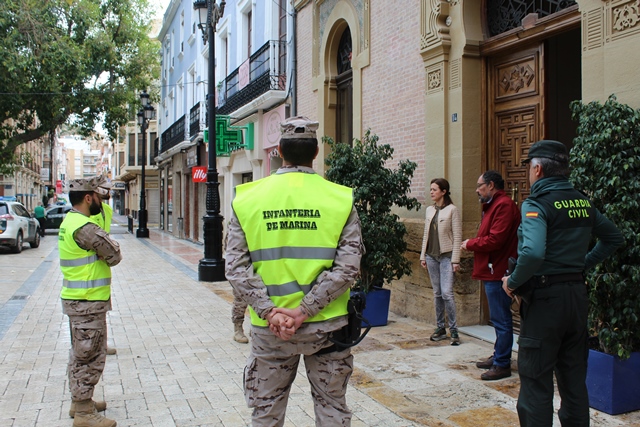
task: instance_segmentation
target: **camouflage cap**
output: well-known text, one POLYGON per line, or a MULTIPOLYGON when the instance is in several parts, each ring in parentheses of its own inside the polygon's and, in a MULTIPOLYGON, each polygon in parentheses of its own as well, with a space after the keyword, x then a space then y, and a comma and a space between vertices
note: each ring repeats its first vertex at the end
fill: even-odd
POLYGON ((91 191, 97 193, 101 195, 108 193, 106 189, 100 187, 100 182, 102 177, 97 176, 87 179, 77 179, 68 181, 67 186, 69 192, 91 191))
POLYGON ((110 190, 112 188, 112 184, 111 182, 106 176, 102 175, 98 178, 100 179, 98 186, 104 189, 110 190))
POLYGON ((280 124, 281 128, 281 139, 316 138, 316 131, 319 127, 319 123, 315 121, 311 121, 309 118, 302 116, 297 116, 289 118, 280 124))
POLYGON ((567 149, 565 145, 558 141, 552 140, 539 140, 530 147, 528 154, 527 159, 523 160, 522 165, 527 164, 534 158, 548 158, 562 163, 567 164, 569 159, 567 149))

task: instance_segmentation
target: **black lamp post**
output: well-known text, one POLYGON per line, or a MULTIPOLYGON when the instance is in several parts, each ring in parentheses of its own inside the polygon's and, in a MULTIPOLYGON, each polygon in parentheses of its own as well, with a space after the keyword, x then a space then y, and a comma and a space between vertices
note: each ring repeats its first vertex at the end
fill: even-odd
POLYGON ((198 280, 206 282, 225 281, 225 264, 222 254, 222 240, 223 218, 220 214, 220 200, 218 176, 216 157, 216 131, 215 96, 215 46, 214 34, 218 21, 223 15, 226 2, 222 0, 219 6, 216 0, 195 0, 193 4, 199 15, 199 27, 203 33, 203 42, 209 43, 208 80, 207 106, 208 112, 208 156, 206 208, 206 213, 203 219, 204 257, 199 261, 198 270, 198 280))
POLYGON ((146 152, 146 135, 149 123, 149 121, 153 119, 155 114, 155 110, 153 106, 149 104, 149 94, 145 91, 140 94, 142 108, 137 114, 138 123, 140 127, 142 135, 142 152, 141 175, 140 206, 138 217, 138 228, 136 232, 136 237, 141 238, 149 238, 149 231, 147 227, 147 216, 145 190, 145 167, 147 159, 146 152))

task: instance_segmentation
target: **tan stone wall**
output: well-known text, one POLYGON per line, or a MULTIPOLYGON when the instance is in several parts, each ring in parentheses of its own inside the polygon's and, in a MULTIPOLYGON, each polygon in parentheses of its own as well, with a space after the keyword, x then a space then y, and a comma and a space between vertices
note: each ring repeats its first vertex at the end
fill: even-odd
POLYGON ((640 7, 637 0, 602 1, 598 0, 578 0, 582 17, 583 41, 582 63, 583 101, 588 102, 595 100, 605 101, 611 94, 616 94, 618 101, 628 104, 635 108, 640 108, 640 92, 637 80, 637 71, 640 67, 640 55, 636 54, 640 41, 640 7))

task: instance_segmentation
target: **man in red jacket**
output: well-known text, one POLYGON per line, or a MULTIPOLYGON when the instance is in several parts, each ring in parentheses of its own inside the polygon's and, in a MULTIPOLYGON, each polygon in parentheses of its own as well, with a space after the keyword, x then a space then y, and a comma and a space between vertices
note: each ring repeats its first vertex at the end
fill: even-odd
POLYGON ((481 380, 497 380, 511 376, 511 357, 513 342, 512 314, 510 308, 511 300, 502 289, 502 277, 507 273, 509 257, 517 257, 517 231, 521 219, 519 209, 504 191, 504 180, 498 172, 491 170, 482 174, 478 179, 476 191, 482 204, 482 218, 476 238, 464 240, 461 245, 462 250, 474 251, 474 265, 472 278, 483 281, 489 306, 490 319, 495 329, 496 339, 494 346, 494 355, 477 363, 476 367, 489 370, 481 375, 481 380))

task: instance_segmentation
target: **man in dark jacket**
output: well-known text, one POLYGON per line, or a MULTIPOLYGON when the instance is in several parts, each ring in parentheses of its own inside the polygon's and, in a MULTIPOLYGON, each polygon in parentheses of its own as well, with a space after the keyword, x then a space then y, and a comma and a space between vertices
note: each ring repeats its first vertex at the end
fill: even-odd
POLYGON ((515 204, 504 191, 504 180, 498 172, 490 169, 479 177, 476 191, 482 204, 482 218, 476 238, 466 240, 462 242, 462 249, 474 252, 474 265, 472 277, 483 282, 489 306, 490 318, 495 329, 496 339, 494 346, 494 354, 488 358, 477 363, 476 367, 489 370, 481 375, 481 380, 497 380, 511 376, 511 358, 513 342, 512 314, 510 309, 511 300, 502 290, 502 277, 507 273, 509 257, 515 257, 517 253, 517 230, 520 223, 520 212, 515 204))
POLYGON ((586 196, 574 189, 568 178, 568 155, 566 147, 558 141, 544 140, 532 144, 525 162, 528 167, 531 194, 522 204, 522 223, 519 230, 518 263, 513 273, 503 279, 503 289, 507 295, 521 294, 523 285, 534 289, 521 306, 522 323, 519 344, 519 371, 521 386, 517 407, 520 426, 552 427, 553 421, 554 372, 561 399, 561 406, 558 415, 562 426, 587 427, 590 422, 586 379, 588 348, 588 331, 587 326, 588 294, 582 272, 605 259, 624 243, 623 236, 613 223, 601 214, 586 196), (596 245, 589 251, 592 235, 598 238, 596 245))

